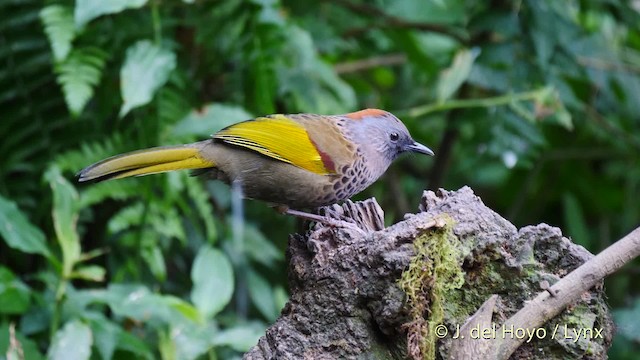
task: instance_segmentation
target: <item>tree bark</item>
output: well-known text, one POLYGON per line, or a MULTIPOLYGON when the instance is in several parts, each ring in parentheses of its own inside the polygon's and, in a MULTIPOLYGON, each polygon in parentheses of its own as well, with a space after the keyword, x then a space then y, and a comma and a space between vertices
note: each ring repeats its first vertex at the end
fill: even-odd
POLYGON ((249 359, 403 359, 407 358, 474 359, 490 358, 485 350, 504 337, 526 336, 523 344, 511 355, 511 359, 605 358, 614 331, 601 280, 556 316, 544 324, 533 334, 500 326, 538 294, 594 256, 562 235, 559 229, 543 224, 516 229, 512 224, 485 206, 469 187, 455 191, 427 191, 423 194, 419 214, 406 216, 404 221, 384 229, 382 211, 374 200, 324 208, 326 215, 357 224, 365 233, 346 228, 330 228, 319 224, 305 235, 291 235, 287 254, 291 296, 280 317, 244 358, 249 359), (436 347, 425 346, 431 338, 436 347), (438 320, 438 305, 444 315, 438 320), (454 339, 457 332, 467 338, 454 339), (427 275, 420 277, 421 265, 427 275), (454 285, 456 277, 464 281, 454 285), (428 253, 435 248, 441 253, 428 253), (441 247, 446 243, 455 248, 441 247), (576 336, 578 329, 583 336, 576 336))

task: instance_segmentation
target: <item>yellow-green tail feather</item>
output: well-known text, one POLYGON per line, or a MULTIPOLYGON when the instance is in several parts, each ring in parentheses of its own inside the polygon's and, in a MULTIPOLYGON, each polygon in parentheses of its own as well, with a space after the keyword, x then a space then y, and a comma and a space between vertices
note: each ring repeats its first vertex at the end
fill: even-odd
POLYGON ((213 167, 216 165, 213 162, 203 158, 200 154, 198 147, 192 145, 187 145, 159 147, 135 151, 115 156, 101 161, 89 166, 81 171, 78 179, 80 182, 87 181, 98 181, 159 173, 176 170, 187 169, 200 169, 213 167))

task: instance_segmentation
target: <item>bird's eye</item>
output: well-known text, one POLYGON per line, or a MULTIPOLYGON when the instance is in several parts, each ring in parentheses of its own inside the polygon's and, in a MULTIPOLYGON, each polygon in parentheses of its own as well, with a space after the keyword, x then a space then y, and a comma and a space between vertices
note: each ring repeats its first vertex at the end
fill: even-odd
POLYGON ((399 134, 395 132, 391 132, 389 136, 390 136, 390 140, 395 142, 396 141, 399 139, 399 134))

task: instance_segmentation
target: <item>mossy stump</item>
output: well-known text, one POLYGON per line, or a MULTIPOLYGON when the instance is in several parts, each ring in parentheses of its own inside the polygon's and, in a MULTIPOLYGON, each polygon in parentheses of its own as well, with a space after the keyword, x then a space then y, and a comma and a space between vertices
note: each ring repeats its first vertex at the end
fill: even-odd
MULTIPOLYGON (((456 332, 493 293, 498 295, 492 318, 496 328, 495 336, 521 336, 517 331, 502 330, 499 325, 541 291, 592 257, 589 252, 562 236, 559 229, 544 224, 517 229, 506 220, 485 206, 469 187, 455 191, 427 191, 423 194, 419 214, 406 216, 404 221, 382 230, 382 212, 374 200, 325 208, 325 214, 354 222, 366 231, 367 235, 348 229, 333 229, 318 225, 305 235, 292 235, 288 247, 290 298, 279 318, 253 348, 245 355, 245 359, 362 359, 451 358, 456 332)), ((512 355, 511 359, 603 359, 611 342, 613 327, 602 284, 583 294, 581 299, 546 324, 512 355), (599 329, 601 337, 570 337, 577 329, 599 329)))

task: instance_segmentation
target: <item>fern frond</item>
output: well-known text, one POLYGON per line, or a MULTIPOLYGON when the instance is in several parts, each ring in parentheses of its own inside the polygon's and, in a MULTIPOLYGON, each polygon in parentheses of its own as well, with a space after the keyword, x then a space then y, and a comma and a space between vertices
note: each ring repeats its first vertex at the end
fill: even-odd
POLYGON ((143 217, 144 205, 142 202, 135 202, 134 204, 124 207, 113 216, 112 216, 107 225, 109 233, 114 234, 123 231, 127 230, 137 225, 139 225, 143 217))
POLYGON ((191 111, 192 107, 184 94, 184 89, 178 89, 171 82, 159 91, 157 96, 158 112, 160 119, 163 124, 173 124, 186 116, 191 111))
POLYGON ((51 5, 42 9, 40 13, 40 17, 51 46, 55 60, 58 62, 65 60, 69 54, 72 48, 72 42, 76 35, 72 11, 69 7, 60 5, 51 5))
POLYGON ((94 88, 98 83, 102 73, 107 55, 103 50, 93 47, 74 50, 64 61, 56 65, 57 81, 62 87, 67 105, 71 113, 76 117, 82 111, 86 104, 93 96, 94 88))
POLYGON ((45 34, 42 30, 43 24, 39 15, 43 6, 41 2, 33 0, 0 1, 0 108, 2 112, 0 123, 0 133, 2 137, 0 144, 0 188, 0 193, 7 194, 23 208, 32 211, 34 219, 50 216, 42 205, 42 187, 38 180, 41 174, 50 163, 52 150, 60 147, 64 143, 62 138, 52 147, 51 138, 55 128, 60 128, 61 114, 66 114, 63 97, 55 88, 55 78, 51 72, 52 51, 45 34))
POLYGON ((166 204, 162 206, 157 203, 153 203, 156 205, 151 205, 147 221, 153 231, 169 239, 177 239, 184 245, 186 245, 186 234, 181 220, 182 218, 177 211, 173 204, 166 204))
POLYGON ((125 148, 126 140, 118 132, 112 136, 101 141, 98 141, 82 144, 80 149, 66 152, 57 156, 54 161, 57 166, 63 171, 70 171, 76 173, 83 167, 118 153, 130 150, 125 148))
POLYGON ((110 219, 107 226, 110 233, 113 234, 141 226, 144 217, 145 222, 144 226, 149 226, 151 230, 154 234, 159 234, 168 239, 176 239, 185 245, 186 241, 186 235, 180 219, 181 219, 176 209, 169 204, 163 206, 156 202, 151 202, 145 205, 143 201, 135 201, 137 202, 123 208, 110 219), (148 206, 146 216, 144 215, 145 206, 148 206))
POLYGON ((193 177, 187 177, 186 184, 187 182, 187 192, 192 201, 193 209, 195 209, 199 218, 204 222, 205 234, 208 241, 213 241, 216 237, 216 228, 213 219, 214 210, 210 202, 210 196, 200 179, 193 177))

